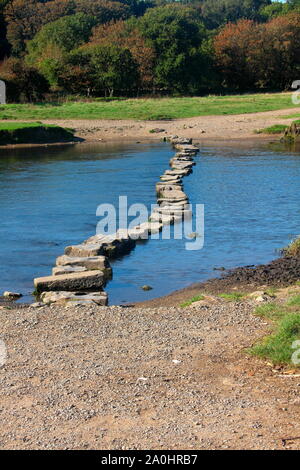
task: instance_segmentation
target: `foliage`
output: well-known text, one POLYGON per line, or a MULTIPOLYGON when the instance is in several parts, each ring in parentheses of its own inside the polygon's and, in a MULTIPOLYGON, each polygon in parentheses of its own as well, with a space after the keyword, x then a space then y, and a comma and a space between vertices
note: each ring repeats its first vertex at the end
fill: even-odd
POLYGON ((294 257, 299 257, 300 255, 300 237, 291 242, 290 245, 283 250, 285 255, 285 256, 294 257))
POLYGON ((300 58, 298 53, 300 45, 300 13, 293 12, 286 15, 277 17, 264 24, 259 24, 249 20, 241 20, 236 24, 229 23, 224 29, 219 32, 214 41, 215 55, 218 66, 227 87, 239 90, 247 90, 260 88, 278 90, 288 89, 300 72, 300 58))
POLYGON ((7 98, 11 101, 36 101, 42 98, 44 94, 49 90, 49 86, 46 80, 35 68, 25 65, 24 62, 19 59, 11 58, 2 63, 0 70, 0 78, 6 82, 7 88, 7 98))
POLYGON ((137 85, 138 77, 138 67, 129 50, 113 45, 97 45, 90 48, 75 51, 67 57, 66 62, 64 63, 60 73, 59 82, 63 87, 69 91, 84 94, 86 91, 88 95, 92 92, 97 95, 102 94, 112 97, 116 90, 122 94, 126 94, 137 85))
POLYGON ((87 46, 102 45, 108 45, 112 44, 119 47, 125 48, 129 50, 133 58, 138 65, 139 76, 140 80, 140 86, 145 89, 152 86, 154 76, 153 71, 155 56, 155 52, 153 48, 142 35, 136 25, 131 22, 119 21, 109 23, 103 26, 99 26, 95 28, 91 39, 87 46))
MULTIPOLYGON (((22 61, 24 71, 30 69, 46 79, 53 93, 78 93, 87 96, 106 96, 116 91, 124 96, 146 94, 201 95, 209 93, 241 92, 259 90, 287 90, 300 73, 300 0, 290 0, 285 3, 267 0, 107 0, 0 0, 0 59, 6 64, 9 57, 22 61), (126 74, 116 73, 117 64, 124 66, 131 79, 126 80, 126 74), (105 64, 96 48, 101 48, 106 59, 112 62, 105 64), (119 55, 114 48, 120 49, 119 55)), ((29 93, 33 99, 43 95, 42 87, 39 93, 29 93)), ((8 96, 20 96, 16 91, 8 96)), ((170 115, 168 111, 160 115, 170 115)))
POLYGON ((181 304, 180 307, 184 308, 192 305, 193 303, 198 302, 204 300, 205 297, 202 295, 197 295, 199 296, 195 296, 189 300, 181 304))

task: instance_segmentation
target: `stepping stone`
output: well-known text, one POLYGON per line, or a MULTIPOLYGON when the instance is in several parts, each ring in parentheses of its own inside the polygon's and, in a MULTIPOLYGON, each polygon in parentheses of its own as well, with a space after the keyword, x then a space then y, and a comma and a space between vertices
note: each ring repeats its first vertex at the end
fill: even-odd
POLYGON ((86 258, 76 257, 72 257, 64 255, 57 258, 56 263, 57 266, 64 266, 83 267, 89 270, 102 270, 110 268, 109 262, 105 256, 85 257, 86 258))
POLYGON ((164 225, 170 225, 174 223, 174 215, 166 214, 161 214, 157 212, 153 212, 150 216, 150 221, 156 222, 160 222, 164 225))
POLYGON ((181 182, 181 180, 180 176, 176 175, 172 174, 174 175, 165 175, 165 174, 160 177, 161 181, 166 182, 181 182))
POLYGON ((35 279, 34 282, 35 287, 38 292, 53 291, 73 291, 100 290, 104 286, 105 280, 103 272, 99 271, 88 271, 81 273, 75 273, 44 277, 35 279))
POLYGON ((185 153, 181 153, 179 152, 178 154, 177 152, 173 158, 180 159, 178 160, 185 161, 194 161, 194 160, 193 156, 189 155, 185 153))
POLYGON ((170 137, 166 139, 171 142, 174 145, 180 145, 178 144, 185 145, 192 144, 192 138, 188 138, 175 136, 170 136, 170 137))
POLYGON ((135 246, 135 241, 129 237, 125 238, 122 238, 115 234, 110 236, 98 235, 92 237, 87 240, 80 245, 69 246, 65 250, 65 254, 72 257, 93 257, 101 255, 104 255, 109 258, 115 258, 126 254, 132 250, 135 246))
POLYGON ((190 169, 181 169, 175 170, 176 169, 172 170, 166 170, 164 174, 166 175, 164 176, 176 176, 183 177, 188 175, 193 171, 190 169))
POLYGON ((173 161, 170 165, 173 170, 180 170, 193 169, 191 168, 195 165, 192 163, 182 163, 177 161, 173 161))
POLYGON ((83 258, 88 257, 93 257, 105 254, 105 250, 103 244, 97 244, 93 243, 95 244, 84 244, 69 246, 65 248, 65 253, 67 256, 74 257, 79 257, 83 258))
POLYGON ((87 268, 78 266, 70 266, 66 265, 64 266, 54 267, 52 270, 52 275, 55 276, 65 274, 75 273, 86 272, 87 270, 87 268))
POLYGON ((107 293, 103 292, 90 292, 92 293, 78 292, 59 291, 55 292, 51 291, 42 293, 40 297, 43 303, 46 304, 58 303, 59 304, 70 304, 74 306, 81 305, 96 304, 100 306, 106 306, 108 302, 108 297, 107 293))
POLYGON ((176 149, 177 149, 182 152, 187 153, 191 152, 193 153, 197 153, 199 152, 199 148, 193 145, 189 145, 180 143, 175 145, 176 149))
POLYGON ((162 199, 169 199, 169 198, 173 199, 177 199, 181 200, 182 199, 186 199, 187 197, 185 193, 181 190, 175 190, 167 191, 167 190, 163 192, 163 197, 159 198, 162 199))
POLYGON ((156 192, 158 193, 162 193, 165 191, 178 190, 182 190, 182 184, 162 183, 157 183, 156 188, 156 192))

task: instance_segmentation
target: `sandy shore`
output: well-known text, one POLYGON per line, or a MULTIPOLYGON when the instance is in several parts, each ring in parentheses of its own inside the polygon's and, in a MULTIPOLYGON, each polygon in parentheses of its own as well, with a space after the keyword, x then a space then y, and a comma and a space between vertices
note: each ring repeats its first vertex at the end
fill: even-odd
POLYGON ((250 140, 256 139, 261 140, 267 137, 260 134, 256 134, 254 131, 277 124, 290 124, 294 119, 284 119, 282 116, 290 115, 299 112, 299 108, 290 109, 275 111, 250 114, 215 116, 208 116, 198 117, 168 121, 102 120, 47 120, 42 122, 49 124, 54 124, 75 129, 76 136, 84 139, 87 141, 100 141, 125 140, 152 139, 156 140, 166 135, 177 134, 193 138, 199 141, 209 140, 218 141, 230 141, 247 139, 250 140), (150 133, 154 129, 159 129, 163 132, 155 133, 150 133))

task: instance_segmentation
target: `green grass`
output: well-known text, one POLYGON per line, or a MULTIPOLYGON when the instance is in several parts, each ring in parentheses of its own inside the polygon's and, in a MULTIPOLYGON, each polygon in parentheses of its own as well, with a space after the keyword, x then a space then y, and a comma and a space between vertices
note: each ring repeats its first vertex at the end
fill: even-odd
POLYGON ((180 305, 180 307, 184 308, 189 306, 196 302, 203 300, 204 300, 205 297, 202 295, 198 295, 200 296, 196 296, 191 299, 190 300, 185 302, 180 305))
POLYGON ((37 122, 32 123, 20 122, 16 123, 6 122, 0 122, 0 145, 15 144, 32 143, 30 144, 39 143, 70 142, 74 140, 74 136, 72 130, 53 125, 47 125, 37 122))
POLYGON ((59 119, 122 119, 155 120, 185 118, 198 116, 243 114, 291 108, 295 106, 292 102, 290 93, 269 93, 267 94, 249 94, 241 95, 173 98, 129 99, 116 99, 112 101, 74 102, 70 101, 63 103, 21 104, 10 104, 0 106, 0 120, 24 120, 59 119))
POLYGON ((218 297, 222 298, 229 301, 238 301, 242 300, 242 298, 246 295, 242 293, 228 293, 230 294, 225 293, 223 294, 219 294, 218 297))
POLYGON ((277 304, 273 303, 267 303, 256 308, 254 314, 260 317, 266 318, 272 320, 277 320, 282 318, 286 313, 285 309, 277 304))
POLYGON ((5 131, 11 131, 28 128, 37 128, 42 126, 45 128, 58 128, 55 125, 43 124, 39 122, 0 122, 0 131, 4 130, 5 131))
POLYGON ((284 304, 270 303, 257 307, 254 313, 256 315, 271 321, 273 332, 261 340, 251 348, 247 350, 248 353, 272 361, 273 364, 278 364, 282 365, 293 364, 292 357, 294 351, 292 347, 294 341, 300 340, 300 296, 299 294, 288 299, 284 304))
POLYGON ((300 308, 300 295, 297 295, 293 297, 288 301, 287 305, 290 306, 294 307, 295 306, 299 306, 300 308))
MULTIPOLYGON (((261 129, 256 131, 257 134, 271 134, 269 135, 283 134, 287 128, 288 129, 290 126, 291 125, 281 124, 277 124, 266 128, 261 129)), ((295 120, 294 123, 299 125, 300 124, 300 120, 295 120)), ((288 118, 286 115, 284 118, 288 118)), ((294 117, 298 117, 296 116, 291 116, 294 117)))
POLYGON ((268 134, 272 135, 281 134, 285 132, 285 130, 290 126, 278 124, 270 127, 264 128, 257 131, 255 132, 258 134, 268 134))
POLYGON ((299 257, 300 255, 300 237, 298 237, 298 238, 292 241, 287 247, 283 249, 283 252, 285 256, 294 257, 299 257))
POLYGON ((248 351, 252 354, 262 358, 271 360, 275 364, 293 364, 292 360, 293 348, 292 349, 293 342, 300 339, 300 313, 291 313, 284 316, 282 320, 278 324, 275 332, 271 335, 267 337, 248 351))

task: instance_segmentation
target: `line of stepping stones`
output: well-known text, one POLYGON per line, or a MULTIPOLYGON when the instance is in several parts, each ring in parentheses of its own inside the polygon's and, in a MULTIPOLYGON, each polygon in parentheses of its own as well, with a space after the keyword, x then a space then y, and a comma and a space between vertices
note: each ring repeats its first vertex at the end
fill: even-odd
POLYGON ((126 254, 133 250, 138 240, 148 239, 151 234, 159 233, 165 225, 170 225, 190 215, 189 200, 183 189, 182 178, 190 174, 195 163, 194 157, 200 150, 192 144, 192 139, 181 138, 177 136, 172 136, 167 139, 176 149, 177 153, 170 161, 170 169, 165 171, 156 185, 158 205, 151 214, 148 222, 143 223, 131 229, 120 229, 113 235, 96 235, 88 239, 81 244, 66 247, 64 255, 58 257, 51 276, 34 279, 34 283, 37 295, 40 301, 45 304, 58 303, 65 304, 70 302, 75 305, 94 303, 104 307, 108 302, 108 297, 104 289, 106 284, 112 277, 112 271, 109 260, 117 258, 126 254))

